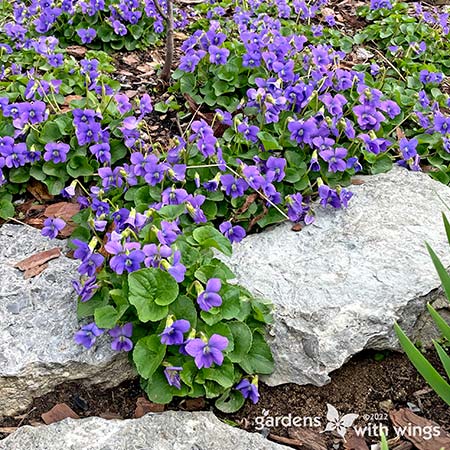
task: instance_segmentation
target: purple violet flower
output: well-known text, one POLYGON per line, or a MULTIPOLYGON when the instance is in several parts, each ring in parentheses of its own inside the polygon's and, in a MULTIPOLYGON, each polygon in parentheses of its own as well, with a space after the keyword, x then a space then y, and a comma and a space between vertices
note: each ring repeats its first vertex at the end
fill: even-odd
POLYGON ((259 395, 258 388, 257 384, 253 383, 252 383, 247 379, 242 379, 235 388, 235 389, 239 390, 242 394, 245 399, 250 398, 250 399, 254 405, 255 404, 259 401, 259 395))
POLYGON ((222 234, 229 239, 231 243, 237 243, 241 241, 246 235, 245 229, 241 226, 240 225, 232 226, 231 222, 227 221, 220 224, 219 229, 222 234))
POLYGON ((98 328, 96 324, 93 321, 92 323, 82 326, 79 331, 75 333, 74 337, 74 341, 79 345, 83 345, 86 349, 90 349, 94 344, 96 342, 96 338, 103 334, 104 330, 98 328))
POLYGON ((217 278, 212 278, 207 281, 206 288, 197 298, 197 302, 200 308, 204 311, 209 311, 211 308, 220 306, 222 303, 222 298, 218 293, 221 288, 221 280, 217 278))
POLYGON ((173 366, 169 366, 164 369, 164 374, 166 378, 169 385, 174 387, 177 389, 181 389, 181 387, 180 372, 184 369, 181 367, 173 366))
POLYGON ((67 144, 61 143, 49 143, 45 145, 44 161, 52 161, 56 164, 66 162, 68 153, 71 147, 67 144))
POLYGON ((165 345, 179 345, 183 344, 184 340, 184 334, 189 330, 191 326, 188 320, 181 319, 173 322, 172 324, 168 325, 160 335, 161 337, 161 343, 165 345))
POLYGON ((190 340, 185 347, 186 352, 191 356, 195 358, 195 363, 198 368, 209 368, 215 363, 220 366, 223 362, 224 357, 222 353, 227 347, 229 342, 227 338, 217 334, 213 334, 208 341, 198 338, 190 340))
POLYGON ((121 326, 117 326, 109 331, 110 336, 114 338, 111 343, 111 348, 116 351, 122 351, 129 352, 133 347, 133 343, 130 338, 131 338, 133 329, 132 323, 128 323, 121 326))
POLYGON ((41 234, 48 237, 52 239, 56 238, 59 232, 66 226, 66 222, 62 219, 58 218, 47 218, 44 222, 44 228, 42 229, 41 234))

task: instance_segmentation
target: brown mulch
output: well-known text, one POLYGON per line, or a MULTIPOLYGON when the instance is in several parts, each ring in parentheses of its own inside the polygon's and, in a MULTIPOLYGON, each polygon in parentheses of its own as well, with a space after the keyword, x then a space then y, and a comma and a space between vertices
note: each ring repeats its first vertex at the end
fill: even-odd
MULTIPOLYGON (((260 400, 257 405, 247 402, 239 413, 228 415, 215 411, 219 417, 234 422, 239 426, 249 431, 255 431, 256 420, 266 412, 271 416, 316 417, 325 418, 327 402, 336 407, 340 414, 356 413, 360 415, 355 424, 362 426, 368 422, 379 422, 384 425, 392 425, 388 413, 394 409, 411 407, 419 417, 436 422, 446 432, 450 431, 450 409, 434 393, 411 365, 405 355, 394 353, 387 355, 382 361, 376 361, 374 352, 366 352, 355 357, 340 369, 332 374, 332 381, 324 387, 288 385, 273 387, 260 383, 260 400)), ((146 412, 157 412, 161 410, 160 406, 147 401, 138 380, 123 383, 114 389, 103 389, 99 387, 86 387, 78 383, 72 383, 58 386, 53 392, 36 399, 31 407, 20 416, 0 419, 0 438, 6 437, 9 433, 1 433, 4 426, 13 430, 18 426, 43 423, 42 415, 58 405, 64 404, 80 417, 98 416, 110 419, 114 418, 125 419, 142 416, 146 412)), ((297 447, 300 438, 311 442, 312 430, 317 433, 318 429, 290 428, 280 424, 269 429, 258 430, 270 438, 297 448, 307 449, 307 446, 297 447)), ((186 400, 175 400, 165 409, 204 410, 214 409, 212 405, 202 399, 188 399, 186 400)), ((317 443, 325 442, 328 449, 348 449, 352 442, 358 442, 361 449, 361 440, 354 438, 346 444, 337 436, 326 432, 316 439, 317 443)), ((409 445, 405 438, 394 444, 401 445, 399 449, 417 448, 409 445)), ((437 357, 431 351, 428 355, 433 364, 438 365, 437 357)), ((366 442, 369 449, 374 440, 366 437, 366 442)))

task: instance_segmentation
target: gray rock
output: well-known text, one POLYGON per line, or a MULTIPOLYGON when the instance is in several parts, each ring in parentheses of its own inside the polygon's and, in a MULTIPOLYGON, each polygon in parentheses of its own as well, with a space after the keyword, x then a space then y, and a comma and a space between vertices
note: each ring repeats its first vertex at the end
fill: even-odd
MULTIPOLYGON (((428 309, 425 309, 418 319, 411 334, 411 338, 414 342, 418 343, 427 348, 433 347, 432 341, 435 339, 439 340, 442 336, 442 334, 429 313, 428 309)), ((427 300, 447 323, 450 325, 450 304, 441 288, 432 292, 427 300)))
POLYGON ((397 168, 388 173, 364 178, 364 184, 351 187, 355 195, 347 210, 317 209, 317 222, 297 233, 291 231, 291 225, 287 223, 257 235, 250 236, 235 247, 233 257, 226 261, 237 276, 237 280, 255 294, 273 301, 276 307, 274 324, 269 337, 276 364, 275 372, 265 380, 271 385, 288 383, 323 385, 330 380, 329 373, 340 367, 353 355, 365 349, 391 349, 399 347, 392 326, 396 319, 410 334, 420 314, 424 310, 428 294, 439 287, 439 279, 425 247, 426 240, 448 265, 450 252, 446 239, 441 214, 445 207, 440 198, 450 205, 450 189, 426 175, 397 168))
POLYGON ((76 315, 76 297, 71 285, 71 280, 77 278, 77 262, 62 255, 49 263, 49 267, 37 277, 25 280, 22 272, 12 267, 15 263, 40 251, 51 249, 57 246, 65 247, 64 241, 50 240, 42 236, 39 231, 29 227, 5 224, 0 229, 0 416, 14 414, 28 407, 33 398, 49 392, 57 385, 64 382, 79 381, 88 384, 102 384, 106 386, 114 386, 134 375, 125 355, 116 353, 111 350, 106 336, 93 348, 88 351, 74 343, 73 334, 79 327, 76 315))
POLYGON ((0 442, 0 450, 185 450, 289 450, 287 447, 267 441, 262 435, 248 432, 222 423, 211 412, 180 412, 171 411, 160 414, 149 414, 140 419, 128 420, 107 420, 95 417, 81 420, 68 419, 49 426, 33 427, 28 426, 20 428, 17 432, 0 442))

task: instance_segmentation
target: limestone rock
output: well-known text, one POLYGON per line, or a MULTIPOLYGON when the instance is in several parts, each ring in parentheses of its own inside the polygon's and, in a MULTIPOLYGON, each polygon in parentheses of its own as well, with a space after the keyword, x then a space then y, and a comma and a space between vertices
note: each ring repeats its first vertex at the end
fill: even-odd
POLYGON ((329 373, 340 367, 353 355, 365 349, 398 349, 397 340, 392 326, 396 319, 407 332, 411 333, 420 314, 424 311, 428 294, 440 287, 439 279, 425 246, 426 240, 449 266, 450 251, 446 238, 441 214, 445 207, 441 199, 450 205, 450 188, 432 179, 427 175, 396 168, 389 173, 363 178, 364 184, 350 187, 354 194, 347 210, 317 209, 316 223, 296 233, 291 231, 291 224, 286 223, 256 235, 251 235, 235 246, 233 257, 225 260, 237 276, 237 281, 259 296, 273 301, 276 307, 275 322, 269 337, 276 364, 275 372, 265 380, 271 385, 289 383, 324 385, 329 381, 329 373))
POLYGON ((0 442, 0 450, 146 450, 289 450, 284 446, 270 442, 257 433, 249 433, 243 430, 229 426, 219 421, 211 412, 192 412, 170 411, 160 414, 149 414, 139 419, 127 420, 107 420, 95 417, 81 420, 68 419, 49 426, 33 427, 25 426, 4 440, 0 442))
POLYGON ((107 336, 99 340, 97 345, 88 351, 74 343, 73 334, 79 327, 76 314, 76 296, 71 285, 71 279, 77 279, 77 262, 62 255, 48 263, 48 268, 34 278, 24 279, 24 274, 13 266, 22 259, 56 246, 65 247, 65 241, 50 240, 42 236, 39 231, 29 227, 5 224, 0 229, 0 416, 14 414, 28 407, 33 398, 49 392, 57 385, 64 382, 79 381, 88 384, 102 384, 106 386, 114 386, 134 375, 126 355, 111 351, 107 336))

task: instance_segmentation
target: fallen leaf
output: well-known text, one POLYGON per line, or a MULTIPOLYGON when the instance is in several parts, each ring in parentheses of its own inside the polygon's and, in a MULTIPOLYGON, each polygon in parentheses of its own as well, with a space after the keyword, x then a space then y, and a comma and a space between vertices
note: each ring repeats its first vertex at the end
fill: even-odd
POLYGON ((79 417, 68 405, 64 403, 56 404, 52 409, 47 412, 42 414, 41 417, 45 423, 48 425, 53 423, 58 422, 67 418, 79 419, 79 417))
POLYGON ((324 436, 317 431, 309 428, 303 428, 296 427, 288 429, 288 433, 289 437, 294 439, 301 443, 302 450, 327 450, 326 442, 324 436))
POLYGON ((259 195, 258 193, 252 193, 246 197, 244 204, 236 211, 236 215, 238 216, 246 212, 251 205, 252 204, 258 199, 259 195))
POLYGON ((402 128, 396 128, 396 131, 397 139, 400 140, 403 138, 405 138, 405 134, 404 134, 403 130, 400 129, 402 128))
POLYGON ((291 229, 292 231, 297 232, 301 231, 303 228, 303 226, 299 223, 297 223, 293 225, 291 229))
POLYGON ((131 72, 124 70, 119 70, 118 72, 117 70, 117 74, 122 75, 128 77, 134 77, 134 74, 131 72))
POLYGON ((0 427, 0 435, 1 433, 6 434, 11 434, 17 431, 18 427, 0 427))
POLYGON ((124 63, 130 66, 134 66, 140 62, 140 61, 135 55, 131 53, 123 57, 122 60, 124 63))
POLYGON ((55 217, 63 219, 66 223, 66 226, 60 231, 59 236, 64 237, 69 237, 72 233, 76 226, 72 221, 72 217, 79 212, 80 208, 79 204, 67 202, 59 202, 49 206, 45 209, 44 214, 47 217, 55 217))
POLYGON ((354 178, 351 180, 351 184, 354 185, 361 185, 365 183, 365 181, 359 178, 354 178))
POLYGON ((131 98, 135 97, 138 93, 138 91, 136 90, 127 90, 123 92, 127 95, 127 97, 131 99, 131 98))
POLYGON ((19 270, 26 271, 40 266, 51 260, 59 257, 61 253, 60 248, 55 248, 48 250, 37 253, 20 261, 13 266, 19 270))
POLYGON ((64 102, 62 106, 61 107, 61 111, 64 113, 71 111, 70 103, 75 100, 81 100, 83 97, 79 95, 69 95, 64 98, 64 102))
POLYGON ((406 408, 401 408, 403 409, 392 411, 389 413, 392 423, 396 426, 406 430, 404 436, 404 438, 410 441, 418 450, 435 450, 450 449, 450 433, 448 433, 440 426, 434 422, 419 416, 406 408), (431 439, 426 439, 427 435, 426 434, 422 435, 418 430, 428 430, 432 430, 431 439))
POLYGON ((174 39, 182 41, 185 41, 188 37, 185 33, 179 32, 174 32, 174 39))
POLYGON ((134 417, 136 418, 140 418, 144 416, 146 414, 150 412, 163 412, 165 408, 165 406, 161 404, 154 403, 150 401, 143 397, 139 397, 136 402, 136 407, 134 417))
POLYGON ((49 265, 45 263, 45 264, 26 270, 24 274, 24 279, 28 279, 36 276, 43 272, 48 266, 49 265))
POLYGON ((29 181, 26 188, 29 193, 37 200, 40 202, 45 202, 53 199, 53 195, 49 194, 47 186, 41 182, 32 178, 29 181))
POLYGON ((87 49, 84 47, 76 45, 72 45, 74 46, 70 46, 66 47, 66 52, 70 55, 76 57, 82 58, 86 55, 87 49))
POLYGON ((159 65, 164 63, 164 58, 158 50, 155 50, 149 53, 153 61, 159 65))
MULTIPOLYGON (((17 206, 16 210, 18 214, 18 217, 22 220, 27 219, 34 217, 35 218, 41 214, 42 214, 46 207, 45 205, 38 205, 34 203, 34 200, 30 200, 22 204, 17 206)), ((29 222, 26 220, 25 220, 27 224, 29 222)))
POLYGON ((263 206, 263 212, 262 212, 257 216, 253 218, 250 222, 248 226, 247 231, 248 232, 255 226, 257 222, 267 215, 268 211, 269 211, 267 207, 264 204, 263 206))
POLYGON ((350 429, 347 432, 346 437, 346 441, 344 445, 345 450, 369 450, 369 449, 365 440, 362 436, 358 436, 355 432, 354 430, 350 429))
POLYGON ((154 66, 152 64, 148 63, 143 63, 145 64, 141 64, 136 67, 137 70, 143 73, 148 73, 153 71, 154 70, 154 66))
POLYGON ((37 427, 45 425, 44 424, 44 423, 34 420, 33 420, 29 422, 29 426, 30 425, 34 427, 37 427))
POLYGON ((45 210, 44 215, 47 217, 57 217, 62 219, 66 221, 70 221, 74 215, 78 213, 80 209, 79 205, 75 203, 65 202, 59 202, 48 206, 45 210))

